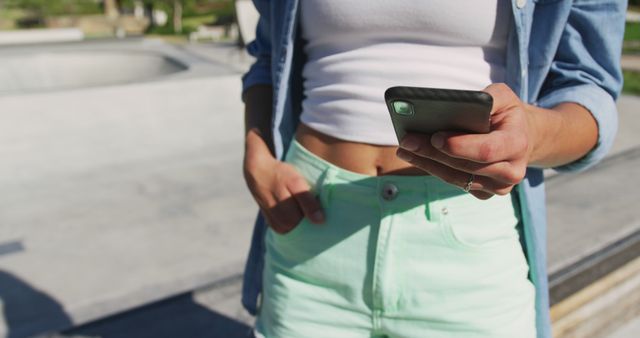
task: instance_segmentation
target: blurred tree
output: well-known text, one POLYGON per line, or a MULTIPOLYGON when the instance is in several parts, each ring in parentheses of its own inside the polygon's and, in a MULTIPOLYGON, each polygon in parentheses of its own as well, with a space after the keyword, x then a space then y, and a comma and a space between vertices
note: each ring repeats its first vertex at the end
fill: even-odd
POLYGON ((104 0, 104 5, 103 3, 105 15, 110 18, 116 18, 119 16, 118 1, 116 0, 104 0))
MULTIPOLYGON (((220 1, 202 0, 142 0, 146 14, 151 17, 154 9, 159 9, 167 11, 172 18, 172 26, 174 33, 182 33, 183 27, 182 20, 185 9, 191 11, 192 11, 194 7, 200 3, 207 2, 216 2, 220 1)), ((122 0, 121 4, 125 6, 132 6, 132 0, 122 0)), ((153 27, 149 28, 153 30, 153 27)))
POLYGON ((182 33, 182 25, 183 1, 187 1, 185 0, 173 0, 173 22, 174 32, 180 34, 178 33, 182 33))
POLYGON ((183 17, 190 17, 201 16, 215 13, 215 17, 220 20, 222 16, 227 17, 232 12, 233 0, 0 0, 0 4, 4 3, 7 7, 24 9, 30 14, 27 21, 34 22, 28 26, 36 26, 41 25, 46 17, 61 15, 96 14, 103 13, 108 17, 117 17, 124 8, 134 8, 134 2, 138 2, 143 4, 145 15, 152 19, 149 31, 157 32, 156 28, 160 28, 153 20, 153 10, 161 10, 168 14, 170 19, 168 27, 160 29, 165 33, 187 33, 192 30, 191 23, 187 27, 183 21, 183 17))
POLYGON ((180 34, 189 33, 192 29, 193 20, 189 21, 182 20, 185 18, 190 18, 208 16, 212 15, 219 20, 223 17, 225 18, 229 17, 233 18, 233 0, 116 0, 120 9, 134 9, 134 2, 142 3, 145 15, 151 19, 151 24, 148 29, 148 33, 171 34, 180 34), (168 27, 159 27, 153 19, 153 14, 154 10, 161 10, 166 12, 170 18, 168 27))
POLYGON ((7 7, 24 9, 39 17, 44 17, 56 15, 79 14, 91 14, 100 13, 101 9, 98 2, 91 0, 4 0, 7 7))

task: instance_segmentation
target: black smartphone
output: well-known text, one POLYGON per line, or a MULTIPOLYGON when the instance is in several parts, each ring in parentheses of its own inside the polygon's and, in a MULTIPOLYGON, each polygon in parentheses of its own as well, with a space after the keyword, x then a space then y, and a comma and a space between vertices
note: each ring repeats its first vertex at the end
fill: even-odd
POLYGON ((436 88, 416 87, 396 86, 386 89, 385 94, 385 99, 399 143, 407 132, 414 132, 432 134, 438 131, 459 131, 475 133, 488 133, 490 129, 490 115, 494 99, 487 93, 480 91, 459 90, 436 88))

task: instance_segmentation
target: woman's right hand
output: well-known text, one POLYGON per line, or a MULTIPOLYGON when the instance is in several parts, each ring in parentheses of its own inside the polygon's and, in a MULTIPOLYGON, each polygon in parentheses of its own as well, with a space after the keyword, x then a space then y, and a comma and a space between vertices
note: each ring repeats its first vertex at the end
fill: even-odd
POLYGON ((251 129, 247 134, 243 167, 244 178, 250 191, 257 203, 271 228, 278 233, 283 234, 292 230, 305 216, 313 223, 319 224, 324 222, 324 215, 321 204, 310 190, 310 186, 305 179, 291 164, 275 159, 266 144, 257 131, 251 129))

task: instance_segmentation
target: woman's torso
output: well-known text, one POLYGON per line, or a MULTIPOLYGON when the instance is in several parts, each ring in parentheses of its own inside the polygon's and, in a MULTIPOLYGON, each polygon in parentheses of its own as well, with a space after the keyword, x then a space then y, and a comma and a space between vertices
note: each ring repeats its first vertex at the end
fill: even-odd
POLYGON ((509 19, 509 2, 501 0, 485 0, 464 5, 444 0, 403 0, 395 2, 374 2, 359 0, 354 2, 301 0, 301 23, 303 35, 308 42, 304 49, 309 59, 302 72, 305 79, 305 99, 300 123, 296 131, 295 139, 316 155, 347 170, 370 175, 423 175, 427 173, 395 157, 397 144, 382 95, 385 89, 393 85, 405 85, 479 90, 490 83, 504 80, 504 57, 509 19), (344 121, 362 121, 357 123, 344 121))

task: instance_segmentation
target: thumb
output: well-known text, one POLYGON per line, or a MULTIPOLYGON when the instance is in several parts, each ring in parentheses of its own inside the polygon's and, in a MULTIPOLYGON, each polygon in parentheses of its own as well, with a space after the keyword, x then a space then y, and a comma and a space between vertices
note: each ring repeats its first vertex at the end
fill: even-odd
POLYGON ((303 212, 304 215, 314 223, 323 223, 325 219, 321 204, 311 191, 309 185, 303 177, 299 175, 297 175, 289 180, 287 184, 287 188, 298 204, 303 212))

